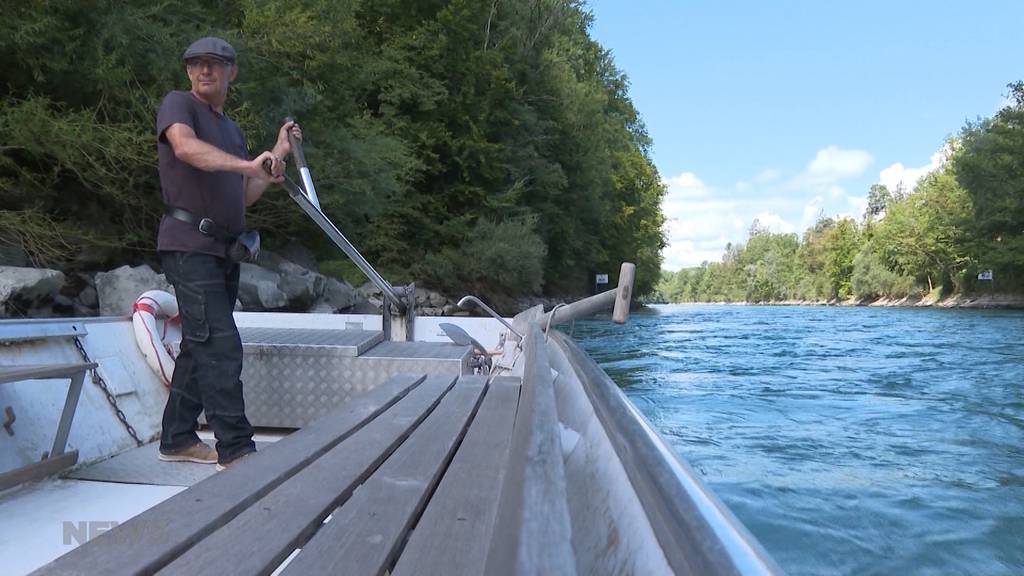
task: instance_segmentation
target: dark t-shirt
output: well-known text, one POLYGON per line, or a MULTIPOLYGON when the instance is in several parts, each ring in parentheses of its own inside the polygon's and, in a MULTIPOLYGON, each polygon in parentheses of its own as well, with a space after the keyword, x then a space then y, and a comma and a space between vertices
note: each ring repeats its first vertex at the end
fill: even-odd
MULTIPOLYGON (((161 190, 165 205, 185 209, 200 217, 210 218, 230 234, 240 233, 244 227, 245 197, 243 176, 234 172, 223 171, 209 172, 198 169, 175 157, 173 150, 165 135, 166 129, 177 122, 190 126, 199 139, 243 159, 249 158, 243 134, 236 123, 185 91, 172 91, 165 96, 158 112, 156 125, 161 190)), ((159 227, 158 250, 196 252, 225 257, 226 242, 200 233, 196 225, 180 221, 164 215, 159 227)))

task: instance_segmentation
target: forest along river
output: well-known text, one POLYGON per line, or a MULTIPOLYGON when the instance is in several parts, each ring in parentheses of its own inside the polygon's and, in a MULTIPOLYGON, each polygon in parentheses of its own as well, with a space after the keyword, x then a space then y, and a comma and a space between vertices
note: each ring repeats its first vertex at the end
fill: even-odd
POLYGON ((602 319, 578 322, 572 330, 575 337, 620 385, 640 410, 752 532, 788 574, 1024 574, 1024 311, 776 306, 669 305, 632 315, 626 327, 602 319))

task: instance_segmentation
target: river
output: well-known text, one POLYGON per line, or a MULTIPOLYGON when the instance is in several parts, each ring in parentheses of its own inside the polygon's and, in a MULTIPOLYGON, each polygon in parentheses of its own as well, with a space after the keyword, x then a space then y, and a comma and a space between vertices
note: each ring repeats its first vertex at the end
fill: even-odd
POLYGON ((1024 311, 909 308, 671 305, 634 314, 626 327, 602 319, 579 322, 572 330, 577 340, 607 371, 658 430, 755 535, 786 572, 793 575, 848 574, 1024 574, 1024 311))

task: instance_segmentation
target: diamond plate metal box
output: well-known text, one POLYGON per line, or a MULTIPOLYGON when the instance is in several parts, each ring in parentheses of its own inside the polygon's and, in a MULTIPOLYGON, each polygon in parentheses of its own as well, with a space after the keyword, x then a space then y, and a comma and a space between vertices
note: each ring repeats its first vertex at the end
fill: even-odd
POLYGON ((396 374, 449 374, 456 376, 470 372, 471 348, 444 343, 412 342, 381 342, 383 337, 380 331, 343 330, 270 329, 241 329, 244 353, 242 377, 247 417, 255 427, 301 428, 355 397, 365 393, 396 374))

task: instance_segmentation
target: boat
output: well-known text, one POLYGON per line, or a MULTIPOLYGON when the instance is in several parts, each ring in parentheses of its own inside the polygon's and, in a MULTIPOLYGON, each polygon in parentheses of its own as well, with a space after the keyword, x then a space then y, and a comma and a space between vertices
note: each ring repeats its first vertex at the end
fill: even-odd
POLYGON ((782 572, 761 545, 647 421, 604 370, 557 326, 613 308, 613 321, 627 321, 632 289, 632 264, 624 263, 615 289, 549 311, 538 306, 511 318, 503 318, 470 294, 459 305, 484 310, 482 317, 415 317, 415 286, 393 286, 380 276, 321 211, 304 165, 304 188, 288 181, 293 199, 382 292, 386 300, 379 315, 263 313, 235 312, 245 354, 243 377, 247 415, 255 427, 258 452, 219 472, 211 465, 158 461, 157 442, 167 391, 165 377, 146 362, 131 317, 0 320, 0 400, 5 432, 0 432, 0 553, 3 574, 393 574, 703 574, 774 574, 782 572))

